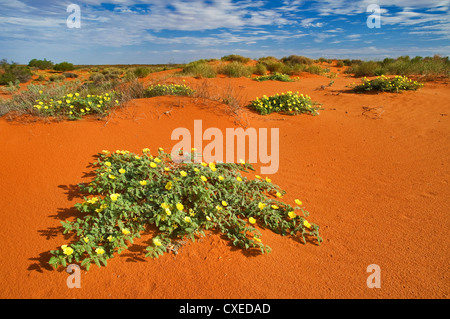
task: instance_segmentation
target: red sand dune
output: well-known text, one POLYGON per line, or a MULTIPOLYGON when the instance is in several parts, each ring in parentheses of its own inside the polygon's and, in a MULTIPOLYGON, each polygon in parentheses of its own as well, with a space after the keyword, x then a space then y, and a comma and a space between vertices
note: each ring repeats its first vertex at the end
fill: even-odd
POLYGON ((194 120, 202 119, 204 129, 236 127, 235 119, 226 113, 226 106, 217 102, 193 98, 165 97, 134 100, 102 121, 90 119, 52 123, 0 119, 0 188, 1 298, 312 298, 449 298, 449 265, 450 131, 450 92, 448 83, 430 82, 416 92, 357 95, 349 93, 344 86, 358 80, 339 76, 331 87, 317 89, 331 80, 321 76, 302 76, 299 82, 258 82, 243 78, 185 79, 192 86, 215 89, 217 95, 233 87, 244 104, 258 96, 275 94, 291 90, 307 94, 324 106, 319 116, 261 116, 244 109, 241 118, 250 128, 280 128, 280 168, 270 179, 287 191, 286 202, 300 197, 310 214, 309 220, 319 225, 324 242, 320 247, 262 230, 263 242, 272 248, 270 255, 250 254, 235 248, 218 234, 209 234, 199 242, 190 242, 181 248, 179 254, 167 254, 157 259, 144 259, 144 251, 151 234, 147 234, 127 251, 110 260, 107 267, 99 268, 94 265, 89 272, 81 271, 81 289, 70 289, 65 285, 68 274, 62 268, 55 270, 48 266, 49 252, 67 243, 60 229, 60 221, 78 214, 72 207, 78 199, 73 186, 90 179, 84 176, 94 155, 104 149, 140 152, 146 146, 154 152, 161 146, 168 150, 178 141, 171 141, 171 132, 178 127, 193 129, 194 120), (378 264, 381 270, 381 289, 369 289, 366 284, 369 264, 378 264))

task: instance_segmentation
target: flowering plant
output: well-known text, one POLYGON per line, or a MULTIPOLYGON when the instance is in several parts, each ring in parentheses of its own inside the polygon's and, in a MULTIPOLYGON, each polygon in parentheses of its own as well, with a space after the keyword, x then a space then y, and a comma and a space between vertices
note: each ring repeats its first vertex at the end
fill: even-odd
POLYGON ((255 110, 259 113, 263 115, 269 114, 274 112, 285 113, 283 114, 294 115, 304 113, 308 113, 313 115, 317 115, 320 108, 316 106, 318 103, 311 100, 311 98, 307 95, 299 94, 298 92, 294 93, 290 91, 286 93, 278 94, 268 97, 265 95, 261 98, 257 98, 250 103, 249 107, 255 110))
MULTIPOLYGON (((74 232, 79 240, 74 243, 62 245, 60 249, 51 251, 50 264, 55 267, 76 261, 88 270, 92 263, 107 266, 107 260, 113 257, 114 253, 120 253, 151 224, 157 227, 159 233, 153 237, 147 248, 147 257, 157 257, 169 251, 177 239, 189 238, 193 241, 199 236, 205 236, 204 230, 215 229, 226 235, 233 245, 246 249, 257 248, 263 253, 270 252, 270 247, 262 244, 261 233, 254 225, 258 222, 264 227, 283 235, 301 236, 305 242, 307 236, 313 236, 320 244, 319 226, 307 221, 308 213, 298 199, 293 206, 280 201, 285 193, 267 177, 263 178, 257 175, 252 179, 243 176, 240 172, 248 172, 254 168, 243 160, 239 163, 203 163, 190 162, 176 163, 160 147, 157 156, 152 156, 149 149, 144 149, 142 155, 137 155, 128 151, 104 152, 98 153, 98 159, 95 163, 95 176, 89 184, 79 184, 80 190, 85 195, 84 202, 74 205, 85 217, 63 222, 64 233, 74 232)), ((194 154, 183 154, 193 159, 194 154)))
POLYGON ((60 115, 65 116, 70 120, 80 119, 84 116, 90 114, 98 114, 103 116, 107 114, 109 109, 115 105, 119 105, 119 101, 114 99, 115 93, 107 93, 100 95, 90 95, 82 96, 78 93, 70 93, 58 98, 54 98, 40 91, 40 97, 35 102, 34 108, 44 115, 49 116, 55 116, 60 115))
POLYGON ((408 78, 405 76, 396 76, 392 78, 389 78, 383 75, 370 80, 365 77, 362 80, 362 84, 353 86, 353 92, 361 93, 369 91, 388 92, 393 92, 397 93, 403 90, 416 90, 424 85, 423 84, 408 78))

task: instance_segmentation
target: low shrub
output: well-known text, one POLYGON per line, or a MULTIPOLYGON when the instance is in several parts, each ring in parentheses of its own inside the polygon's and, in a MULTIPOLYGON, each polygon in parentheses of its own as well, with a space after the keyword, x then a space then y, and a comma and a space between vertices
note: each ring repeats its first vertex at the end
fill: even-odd
POLYGON ((214 67, 209 64, 208 62, 204 61, 195 61, 186 65, 181 72, 182 75, 191 76, 197 78, 214 78, 217 76, 217 72, 214 67))
POLYGON ((66 78, 77 78, 78 76, 78 74, 70 72, 64 72, 62 75, 66 78))
MULTIPOLYGON (((141 155, 121 150, 111 153, 105 150, 98 154, 97 161, 93 163, 95 170, 95 176, 89 184, 79 184, 79 188, 84 197, 84 202, 74 204, 75 208, 85 216, 72 221, 67 220, 62 222, 65 234, 72 233, 76 238, 73 243, 62 245, 60 249, 52 250, 49 264, 56 268, 77 262, 88 271, 93 263, 100 267, 107 266, 108 260, 125 250, 150 226, 157 227, 157 234, 148 242, 146 257, 156 258, 172 250, 179 241, 187 239, 194 241, 200 236, 205 236, 205 230, 216 230, 226 236, 233 245, 247 250, 256 249, 263 253, 269 253, 272 249, 262 243, 260 231, 256 227, 257 222, 263 227, 284 235, 301 236, 306 244, 306 237, 314 237, 320 245, 319 227, 305 219, 309 214, 298 199, 293 206, 281 200, 285 192, 267 178, 263 179, 255 174, 255 179, 244 178, 240 173, 254 170, 251 165, 242 161, 241 164, 229 163, 202 163, 177 161, 160 148, 156 156, 152 156, 149 149, 144 149, 141 155)), ((182 157, 194 159, 196 155, 184 153, 182 157)))
POLYGON ((287 57, 283 57, 281 60, 283 63, 293 65, 298 64, 311 65, 315 62, 311 59, 303 56, 291 55, 287 57))
POLYGON ((416 81, 410 79, 405 76, 396 76, 392 78, 388 78, 385 76, 380 76, 372 80, 368 80, 366 77, 362 81, 363 83, 354 87, 353 86, 353 91, 358 93, 362 93, 371 91, 382 92, 393 92, 397 93, 401 91, 408 90, 416 90, 424 85, 416 81))
POLYGON ((249 108, 253 109, 257 112, 263 115, 270 114, 274 112, 281 113, 289 115, 295 115, 304 113, 308 113, 312 115, 317 115, 320 108, 321 107, 315 106, 319 104, 311 100, 311 98, 307 95, 299 94, 298 92, 294 93, 290 92, 279 94, 268 97, 265 95, 261 98, 257 98, 250 103, 249 108))
POLYGON ((230 63, 225 65, 224 65, 219 68, 218 73, 226 75, 230 77, 236 78, 239 77, 247 77, 251 76, 253 72, 253 68, 245 65, 240 62, 234 61, 230 63))
POLYGON ((49 61, 45 59, 44 60, 32 59, 28 64, 29 67, 33 67, 42 70, 49 70, 53 68, 54 64, 52 61, 49 61))
POLYGON ((66 77, 64 75, 60 74, 54 74, 50 76, 49 79, 50 82, 58 82, 63 81, 66 77))
POLYGON ((61 72, 71 71, 75 69, 74 65, 71 63, 65 61, 54 65, 53 68, 56 71, 63 71, 61 72))
POLYGON ((147 67, 138 67, 133 70, 134 75, 138 78, 143 78, 147 76, 151 73, 151 70, 147 67))
POLYGON ((239 62, 244 64, 249 62, 251 59, 247 57, 244 57, 240 55, 232 54, 233 55, 228 55, 221 58, 222 61, 239 62))

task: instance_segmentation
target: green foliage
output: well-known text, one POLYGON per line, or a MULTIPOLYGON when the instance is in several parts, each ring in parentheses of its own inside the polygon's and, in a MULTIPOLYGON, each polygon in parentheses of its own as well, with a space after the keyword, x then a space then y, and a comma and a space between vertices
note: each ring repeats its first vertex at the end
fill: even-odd
POLYGON ((266 75, 268 70, 267 69, 266 65, 265 65, 262 63, 258 62, 255 67, 253 73, 259 75, 266 75))
POLYGON ((160 148, 156 157, 151 156, 148 149, 144 149, 142 155, 136 155, 128 151, 104 152, 98 154, 98 160, 94 162, 95 176, 89 184, 80 184, 79 187, 86 201, 74 205, 85 216, 72 221, 62 222, 65 234, 70 233, 75 235, 76 241, 51 252, 50 264, 55 268, 79 261, 88 271, 92 263, 98 266, 106 266, 109 259, 126 249, 152 224, 157 228, 158 234, 152 238, 147 249, 146 257, 156 258, 169 251, 178 240, 189 239, 193 241, 200 236, 205 236, 204 230, 214 229, 226 236, 232 244, 243 249, 258 249, 263 253, 270 252, 271 248, 261 243, 261 234, 255 226, 256 221, 262 226, 282 235, 296 236, 300 234, 306 243, 306 237, 313 236, 320 244, 319 226, 308 222, 305 218, 309 213, 303 209, 301 202, 296 200, 296 205, 292 206, 280 201, 285 192, 267 178, 263 179, 258 176, 253 180, 244 177, 240 174, 254 168, 248 163, 207 164, 194 162, 195 154, 179 153, 182 157, 192 161, 179 161, 160 148))
POLYGON ((293 82, 294 80, 290 78, 290 76, 286 74, 276 73, 268 75, 260 76, 259 76, 253 79, 260 82, 269 80, 287 82, 293 82))
POLYGON ((53 68, 56 71, 63 71, 61 72, 71 71, 75 68, 73 64, 65 61, 54 65, 53 68))
POLYGON ((156 84, 158 85, 153 85, 149 87, 145 90, 144 96, 147 97, 151 97, 167 95, 182 96, 190 96, 194 94, 194 90, 184 84, 183 85, 175 84, 156 84))
POLYGON ((65 78, 65 76, 61 74, 54 74, 50 76, 49 79, 50 82, 59 82, 64 80, 65 78))
POLYGON ((218 75, 217 74, 216 70, 207 62, 203 60, 198 60, 200 61, 195 61, 188 64, 184 67, 181 73, 182 75, 191 76, 197 78, 214 78, 218 75))
POLYGON ((19 65, 13 62, 9 63, 4 59, 0 61, 0 85, 6 85, 10 82, 20 81, 20 83, 24 83, 31 79, 32 75, 31 71, 28 66, 19 65))
POLYGON ((32 59, 28 64, 29 67, 33 67, 42 70, 49 70, 53 68, 54 64, 52 61, 49 61, 45 59, 44 60, 32 59))
POLYGON ((281 113, 289 115, 295 115, 303 113, 308 113, 312 115, 317 115, 320 108, 316 106, 318 103, 311 100, 311 98, 307 95, 299 94, 298 92, 294 93, 290 92, 279 94, 268 97, 265 95, 261 98, 256 98, 256 100, 253 100, 249 106, 251 108, 263 115, 266 115, 275 112, 281 113))
POLYGON ((412 80, 404 76, 396 76, 392 78, 388 78, 384 76, 380 76, 372 80, 368 80, 366 77, 362 81, 363 83, 354 87, 353 90, 358 93, 362 93, 371 91, 384 92, 393 92, 397 93, 404 90, 416 90, 424 85, 423 84, 412 80))
POLYGON ((81 119, 84 115, 95 114, 102 116, 106 115, 111 107, 119 103, 118 100, 114 100, 114 93, 106 93, 103 95, 90 95, 82 96, 78 93, 69 93, 66 95, 56 98, 41 91, 40 90, 40 95, 33 107, 38 111, 38 113, 44 116, 62 116, 72 120, 81 119))
POLYGON ((315 62, 311 59, 303 56, 291 55, 290 56, 281 58, 281 61, 286 64, 293 65, 298 64, 311 65, 315 62))
POLYGON ((251 59, 247 57, 239 56, 241 55, 231 54, 233 55, 228 55, 221 58, 222 61, 239 62, 244 64, 249 62, 251 59))
POLYGON ((253 68, 245 65, 241 62, 235 61, 232 62, 227 64, 221 67, 218 72, 221 74, 227 75, 227 76, 235 78, 242 77, 247 77, 251 76, 253 72, 253 68))
POLYGON ((151 70, 149 68, 145 67, 138 67, 133 70, 134 75, 138 78, 143 78, 147 76, 151 73, 151 70))

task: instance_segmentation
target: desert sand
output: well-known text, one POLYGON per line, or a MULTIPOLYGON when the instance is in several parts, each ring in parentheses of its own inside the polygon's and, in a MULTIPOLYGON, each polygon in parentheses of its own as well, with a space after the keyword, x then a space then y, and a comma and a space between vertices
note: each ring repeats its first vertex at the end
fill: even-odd
MULTIPOLYGON (((0 235, 1 251, 0 258, 0 298, 148 298, 152 299, 181 298, 307 299, 312 298, 449 298, 449 275, 450 147, 450 85, 442 80, 427 82, 418 91, 401 93, 354 94, 345 86, 359 80, 341 73, 328 88, 330 79, 320 75, 302 74, 297 82, 259 82, 246 78, 184 79, 193 88, 207 88, 218 95, 232 88, 244 106, 256 97, 291 91, 307 94, 324 107, 318 116, 259 115, 243 107, 238 118, 229 114, 226 105, 216 101, 189 97, 159 97, 133 100, 103 120, 88 118, 78 121, 49 122, 28 117, 11 119, 7 114, 0 119, 0 235), (91 267, 89 272, 81 270, 81 289, 69 289, 66 284, 68 273, 62 268, 55 270, 48 265, 49 251, 67 243, 61 229, 61 221, 82 216, 72 206, 81 199, 76 191, 76 184, 89 181, 90 164, 101 150, 127 150, 138 153, 147 146, 155 153, 159 146, 169 150, 178 142, 171 140, 171 132, 178 127, 193 129, 194 120, 202 120, 203 128, 216 127, 224 131, 228 127, 280 128, 280 163, 278 172, 269 178, 288 193, 283 199, 290 203, 296 198, 301 199, 310 214, 309 220, 319 225, 323 243, 319 246, 262 229, 262 239, 273 251, 264 255, 237 249, 218 233, 210 233, 198 242, 189 242, 181 247, 178 254, 168 253, 158 259, 144 258, 145 248, 152 235, 147 233, 126 251, 109 261, 107 267, 91 267), (368 288, 366 281, 369 275, 366 268, 372 264, 379 265, 381 272, 381 288, 368 288)), ((170 82, 170 72, 160 75, 170 82)))

